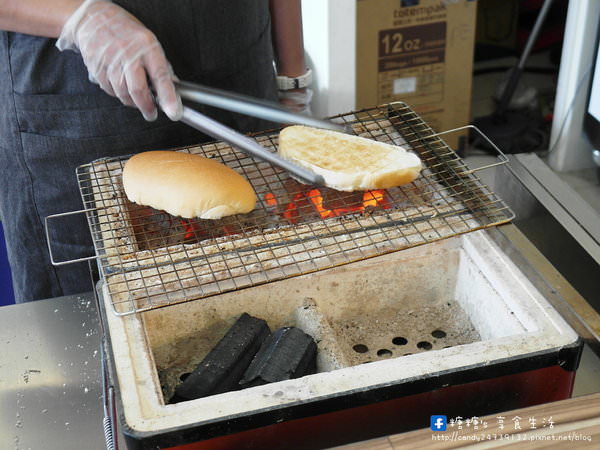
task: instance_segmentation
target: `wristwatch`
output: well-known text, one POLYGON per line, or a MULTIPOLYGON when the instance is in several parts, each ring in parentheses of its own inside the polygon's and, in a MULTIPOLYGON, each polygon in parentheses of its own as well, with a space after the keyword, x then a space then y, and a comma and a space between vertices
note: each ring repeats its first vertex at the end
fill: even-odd
POLYGON ((302 75, 295 77, 289 77, 285 76, 277 75, 277 84, 279 90, 287 90, 304 88, 309 86, 312 82, 312 70, 309 68, 307 68, 306 72, 302 75))

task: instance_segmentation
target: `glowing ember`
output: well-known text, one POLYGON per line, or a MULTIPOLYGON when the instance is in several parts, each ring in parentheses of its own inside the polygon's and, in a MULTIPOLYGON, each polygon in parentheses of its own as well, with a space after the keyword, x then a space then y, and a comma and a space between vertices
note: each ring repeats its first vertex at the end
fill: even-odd
MULTIPOLYGON (((362 202, 338 208, 328 209, 324 207, 324 200, 320 189, 313 189, 305 193, 303 192, 294 195, 293 201, 287 204, 282 216, 292 223, 297 223, 299 216, 298 209, 304 207, 304 204, 311 205, 321 218, 326 218, 337 217, 351 213, 363 213, 369 208, 379 207, 383 209, 390 209, 391 205, 386 197, 385 190, 379 190, 365 191, 362 197, 362 202)), ((266 203, 270 206, 278 206, 275 196, 271 193, 267 193, 264 197, 266 203)))
POLYGON ((314 189, 308 192, 308 196, 315 208, 322 218, 325 218, 329 216, 331 211, 324 208, 323 205, 323 197, 318 189, 314 189))
POLYGON ((299 214, 298 211, 297 203, 304 198, 304 193, 299 193, 294 196, 293 201, 288 204, 285 209, 283 213, 283 217, 293 223, 296 223, 299 214))
POLYGON ((190 221, 185 219, 181 219, 180 222, 185 231, 184 239, 187 240, 194 238, 195 234, 195 228, 194 223, 190 221))
POLYGON ((269 192, 264 195, 264 199, 267 206, 274 207, 278 205, 277 201, 274 195, 275 194, 273 194, 269 192))
POLYGON ((370 191, 365 191, 363 198, 363 204, 365 208, 370 207, 376 207, 378 206, 384 209, 391 209, 391 204, 387 199, 385 194, 385 190, 374 190, 370 191))
POLYGON ((222 230, 223 228, 223 234, 224 236, 228 236, 236 234, 238 234, 238 233, 232 225, 223 225, 222 230))
POLYGON ((237 234, 239 233, 235 224, 225 224, 221 223, 215 226, 217 228, 209 228, 208 223, 207 221, 203 226, 198 221, 189 219, 178 219, 185 233, 182 240, 186 243, 191 243, 206 239, 213 237, 226 236, 237 234))

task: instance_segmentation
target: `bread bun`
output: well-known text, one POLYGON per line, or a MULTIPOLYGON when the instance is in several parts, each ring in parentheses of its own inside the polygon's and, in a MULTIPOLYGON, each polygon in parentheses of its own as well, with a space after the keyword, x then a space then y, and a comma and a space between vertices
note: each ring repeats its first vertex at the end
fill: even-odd
POLYGON ((248 181, 232 169, 216 161, 198 155, 173 151, 150 151, 134 155, 126 162, 123 172, 123 185, 128 199, 133 202, 165 211, 172 215, 187 218, 218 219, 224 216, 251 212, 255 208, 256 194, 248 181))
POLYGON ((385 189, 409 183, 417 178, 422 168, 422 163, 418 156, 400 147, 353 135, 302 126, 290 126, 280 131, 278 152, 282 157, 323 176, 326 186, 341 191, 385 189))

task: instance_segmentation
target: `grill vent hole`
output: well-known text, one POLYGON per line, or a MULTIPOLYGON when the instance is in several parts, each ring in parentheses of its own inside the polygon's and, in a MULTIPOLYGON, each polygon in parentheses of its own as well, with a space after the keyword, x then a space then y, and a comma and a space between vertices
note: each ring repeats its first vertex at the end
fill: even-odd
POLYGON ((417 343, 417 347, 421 349, 428 350, 432 349, 432 345, 430 342, 426 341, 421 341, 417 343))
POLYGON ((364 353, 368 352, 368 348, 366 345, 362 344, 358 344, 353 346, 353 350, 358 353, 364 353))
POLYGON ((395 337, 392 339, 392 343, 395 345, 400 345, 398 346, 405 345, 408 343, 408 342, 406 338, 402 337, 395 337))
POLYGON ((385 358, 390 357, 392 356, 392 352, 390 350, 386 349, 381 349, 377 351, 377 356, 385 358))
POLYGON ((442 330, 436 329, 430 334, 434 337, 439 339, 442 338, 446 337, 446 332, 445 332, 442 330))
POLYGON ((179 378, 180 380, 180 381, 184 382, 188 377, 188 376, 192 373, 189 372, 181 374, 179 378))

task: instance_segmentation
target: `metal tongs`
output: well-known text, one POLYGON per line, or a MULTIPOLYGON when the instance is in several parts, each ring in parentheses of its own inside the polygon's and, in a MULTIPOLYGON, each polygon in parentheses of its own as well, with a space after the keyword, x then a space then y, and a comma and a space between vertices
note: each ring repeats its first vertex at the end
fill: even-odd
MULTIPOLYGON (((175 86, 181 98, 195 102, 280 123, 291 123, 300 124, 337 131, 344 131, 342 126, 329 121, 317 119, 303 114, 291 112, 272 103, 240 94, 183 81, 176 81, 175 86)), ((288 161, 262 147, 254 140, 206 116, 187 106, 183 106, 182 122, 216 139, 224 141, 250 155, 268 162, 289 172, 302 182, 313 185, 324 185, 324 180, 321 176, 288 161)))

